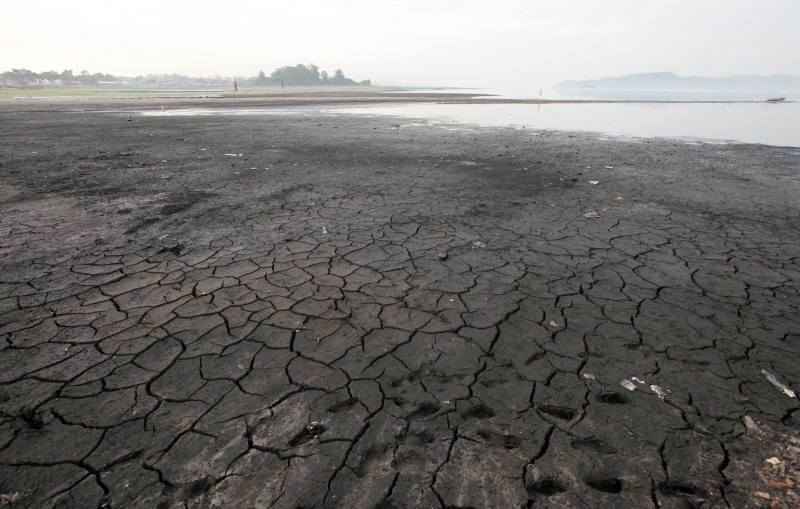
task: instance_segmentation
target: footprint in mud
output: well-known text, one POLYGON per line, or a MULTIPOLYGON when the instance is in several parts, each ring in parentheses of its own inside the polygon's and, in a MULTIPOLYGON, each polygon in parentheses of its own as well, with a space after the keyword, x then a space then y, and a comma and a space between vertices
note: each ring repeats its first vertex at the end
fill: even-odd
POLYGON ((334 404, 328 408, 328 412, 333 413, 338 413, 349 409, 358 404, 358 400, 354 398, 348 398, 348 399, 338 402, 334 404))
POLYGON ((612 446, 607 442, 601 439, 594 437, 587 437, 585 438, 580 438, 574 439, 571 443, 572 447, 577 450, 588 450, 596 453, 609 455, 617 453, 617 449, 612 446))
POLYGON ((533 498, 538 495, 547 497, 554 496, 567 491, 567 486, 559 480, 555 478, 546 478, 528 483, 526 487, 529 497, 533 498))
POLYGON ((482 420, 491 418, 496 415, 493 409, 482 403, 479 403, 462 412, 461 415, 465 420, 475 419, 482 420))
POLYGON ((543 350, 539 351, 538 351, 533 354, 526 360, 525 365, 529 365, 532 364, 537 361, 542 359, 546 356, 546 352, 543 350))
POLYGON ((371 472, 375 470, 376 465, 387 458, 392 452, 394 447, 392 444, 384 443, 380 443, 369 447, 360 460, 354 471, 357 476, 361 478, 365 477, 371 472))
POLYGON ((508 435, 488 430, 482 429, 477 432, 477 433, 490 447, 503 448, 509 450, 517 449, 522 445, 522 438, 512 435, 508 435))
POLYGON ((586 479, 585 480, 586 484, 593 489, 601 492, 613 494, 620 493, 623 489, 623 481, 618 478, 591 477, 586 479))
POLYGON ((435 436, 430 432, 426 430, 422 430, 420 431, 407 433, 398 438, 404 444, 411 446, 423 446, 435 442, 435 436))
POLYGON ((625 395, 621 393, 614 391, 603 391, 595 397, 600 402, 608 404, 626 404, 630 402, 629 398, 625 395))
POLYGON ((663 481, 658 484, 658 491, 663 495, 669 497, 686 497, 691 498, 695 497, 700 498, 704 498, 706 494, 702 488, 688 481, 674 480, 666 480, 668 481, 663 481))
POLYGON ((551 416, 562 420, 569 421, 575 418, 577 414, 576 410, 571 408, 555 405, 539 405, 538 407, 539 411, 546 414, 551 416))
POLYGON ((425 401, 418 404, 416 408, 409 415, 408 413, 407 419, 412 420, 418 418, 423 418, 431 416, 437 413, 441 409, 441 405, 435 402, 425 401))

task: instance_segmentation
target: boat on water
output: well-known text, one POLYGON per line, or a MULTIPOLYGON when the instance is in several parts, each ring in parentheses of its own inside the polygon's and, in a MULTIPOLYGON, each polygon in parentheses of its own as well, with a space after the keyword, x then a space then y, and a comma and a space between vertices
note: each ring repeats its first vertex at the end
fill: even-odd
POLYGON ((779 97, 777 98, 770 98, 766 100, 766 102, 771 103, 781 103, 786 101, 786 98, 784 97, 779 97))

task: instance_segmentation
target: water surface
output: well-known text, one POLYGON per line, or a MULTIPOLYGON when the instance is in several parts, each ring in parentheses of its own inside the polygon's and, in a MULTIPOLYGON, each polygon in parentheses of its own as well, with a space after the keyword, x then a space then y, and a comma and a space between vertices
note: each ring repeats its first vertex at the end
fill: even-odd
POLYGON ((429 104, 376 105, 353 107, 331 108, 326 111, 351 114, 388 115, 404 118, 421 118, 445 122, 464 123, 486 126, 509 126, 541 130, 584 131, 602 133, 615 136, 677 138, 681 139, 754 143, 783 146, 800 146, 800 102, 779 104, 753 103, 711 104, 705 103, 676 103, 668 104, 646 103, 580 104, 429 104))

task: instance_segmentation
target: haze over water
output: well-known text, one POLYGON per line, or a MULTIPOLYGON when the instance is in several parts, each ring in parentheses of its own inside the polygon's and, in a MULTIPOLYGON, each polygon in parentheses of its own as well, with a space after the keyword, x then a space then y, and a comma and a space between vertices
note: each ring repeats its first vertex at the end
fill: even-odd
POLYGON ((679 138, 691 140, 743 142, 782 146, 800 146, 800 103, 767 104, 551 104, 543 105, 521 104, 469 104, 465 105, 443 104, 418 104, 379 106, 339 109, 335 111, 359 114, 379 114, 410 118, 423 118, 448 122, 466 123, 487 126, 512 126, 536 129, 595 132, 618 136, 679 138))

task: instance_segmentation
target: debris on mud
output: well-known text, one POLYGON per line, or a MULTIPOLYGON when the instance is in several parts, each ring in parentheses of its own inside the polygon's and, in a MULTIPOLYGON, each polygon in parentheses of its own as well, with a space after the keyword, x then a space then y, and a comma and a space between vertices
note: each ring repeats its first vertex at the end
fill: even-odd
POLYGON ((655 384, 647 384, 646 381, 634 376, 633 376, 628 379, 623 379, 620 383, 621 386, 629 391, 634 392, 641 386, 648 386, 650 391, 657 396, 663 401, 668 397, 671 391, 668 389, 655 384))
POLYGON ((481 241, 474 241, 472 244, 473 248, 481 249, 487 247, 487 244, 481 241))
POLYGON ((756 434, 760 434, 761 430, 759 426, 755 422, 752 417, 748 416, 743 417, 743 422, 748 432, 756 434))
POLYGON ((0 494, 0 508, 3 507, 13 506, 20 497, 19 492, 13 492, 15 493, 0 494))
POLYGON ((601 217, 599 213, 593 210, 590 210, 583 214, 583 217, 587 219, 597 219, 601 217))
POLYGON ((788 397, 793 399, 797 399, 796 393, 790 388, 778 379, 776 375, 770 372, 765 369, 762 369, 761 372, 766 377, 767 381, 775 387, 782 392, 788 397))
POLYGON ((312 421, 288 442, 291 447, 297 447, 317 438, 328 429, 320 422, 316 421, 312 421))
POLYGON ((163 254, 170 253, 176 256, 180 256, 185 248, 184 244, 179 243, 172 246, 167 247, 163 247, 159 252, 159 254, 163 254))
POLYGON ((668 395, 670 391, 661 387, 657 385, 650 385, 650 390, 658 396, 662 401, 665 400, 668 395))

